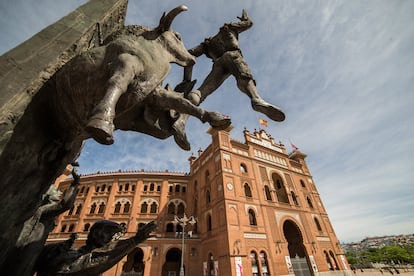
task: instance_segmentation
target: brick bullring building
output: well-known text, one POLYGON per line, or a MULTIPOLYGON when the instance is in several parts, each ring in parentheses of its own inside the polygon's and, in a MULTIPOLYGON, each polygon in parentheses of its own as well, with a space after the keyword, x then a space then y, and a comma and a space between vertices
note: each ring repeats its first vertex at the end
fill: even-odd
MULTIPOLYGON (((203 151, 199 151, 198 156, 190 156, 190 173, 136 171, 101 172, 82 176, 74 208, 63 214, 57 219, 57 226, 49 237, 48 242, 54 242, 69 238, 70 232, 78 232, 79 238, 74 246, 80 246, 85 240, 89 229, 96 220, 107 219, 127 224, 127 236, 132 236, 141 224, 155 220, 158 226, 153 237, 143 243, 104 275, 143 275, 178 276, 181 264, 182 246, 182 226, 174 221, 174 217, 193 216, 198 223, 185 226, 183 260, 185 275, 197 276, 202 275, 245 275, 341 275, 349 273, 349 267, 305 161, 306 155, 297 149, 289 154, 281 143, 277 143, 263 130, 253 132, 244 131, 245 142, 231 140, 230 128, 224 131, 209 130, 213 142, 203 151)), ((60 183, 60 189, 64 190, 70 183, 69 178, 60 183)))

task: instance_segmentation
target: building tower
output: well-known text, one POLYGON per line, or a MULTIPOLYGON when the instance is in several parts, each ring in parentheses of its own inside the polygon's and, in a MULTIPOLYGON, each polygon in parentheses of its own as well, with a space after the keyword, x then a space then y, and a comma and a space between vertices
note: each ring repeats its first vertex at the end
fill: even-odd
MULTIPOLYGON (((101 219, 108 219, 128 225, 128 236, 132 236, 142 224, 155 220, 158 226, 154 236, 138 247, 119 263, 104 275, 145 275, 178 276, 182 254, 185 275, 265 275, 332 275, 340 272, 344 274, 351 272, 305 161, 306 155, 297 149, 288 154, 282 143, 276 143, 270 135, 263 130, 252 132, 244 131, 244 143, 230 139, 231 127, 223 131, 209 130, 213 142, 203 151, 199 149, 198 156, 190 156, 190 173, 136 171, 99 173, 82 176, 79 192, 74 208, 58 218, 56 229, 49 236, 49 242, 59 241, 68 237, 71 232, 78 232, 80 238, 75 246, 83 245, 92 222, 101 219), (184 253, 182 249, 183 227, 174 221, 175 216, 180 217, 185 215, 196 217, 197 224, 187 225, 184 231, 184 253)), ((70 179, 59 184, 63 191, 70 183, 70 179)))

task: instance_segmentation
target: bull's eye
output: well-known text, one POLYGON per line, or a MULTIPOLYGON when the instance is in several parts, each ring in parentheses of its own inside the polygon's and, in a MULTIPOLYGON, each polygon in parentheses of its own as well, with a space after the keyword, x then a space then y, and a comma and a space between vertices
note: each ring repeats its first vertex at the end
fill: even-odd
POLYGON ((181 40, 182 39, 180 34, 179 33, 175 33, 176 38, 179 40, 181 40))

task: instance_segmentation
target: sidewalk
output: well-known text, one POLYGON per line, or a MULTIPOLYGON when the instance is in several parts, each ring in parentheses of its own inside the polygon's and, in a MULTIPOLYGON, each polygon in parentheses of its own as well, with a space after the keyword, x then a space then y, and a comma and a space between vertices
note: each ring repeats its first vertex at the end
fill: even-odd
MULTIPOLYGON (((358 269, 354 275, 359 276, 392 276, 392 275, 389 271, 385 270, 384 269, 382 274, 378 269, 366 269, 362 270, 365 272, 360 272, 362 271, 358 269)), ((393 269, 393 276, 414 276, 414 270, 406 271, 399 269, 400 274, 397 274, 393 269)))

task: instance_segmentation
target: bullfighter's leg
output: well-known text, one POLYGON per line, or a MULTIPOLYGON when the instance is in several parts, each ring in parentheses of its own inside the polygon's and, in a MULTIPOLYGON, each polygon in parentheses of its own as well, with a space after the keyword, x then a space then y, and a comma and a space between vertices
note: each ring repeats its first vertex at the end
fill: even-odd
POLYGON ((166 109, 173 109, 181 114, 172 126, 174 138, 177 144, 184 150, 190 150, 190 144, 189 144, 185 134, 185 124, 189 115, 191 115, 199 119, 203 122, 209 122, 212 127, 216 129, 226 129, 231 123, 231 119, 217 112, 207 111, 195 105, 188 100, 184 98, 178 93, 160 88, 156 89, 147 100, 150 100, 152 105, 156 105, 166 109))
POLYGON ((126 92, 129 84, 136 73, 142 70, 141 65, 137 58, 129 54, 122 54, 118 56, 117 62, 115 65, 113 76, 108 80, 107 89, 104 97, 94 109, 93 114, 90 118, 86 128, 90 135, 99 143, 108 145, 114 142, 113 137, 114 125, 113 120, 115 116, 115 107, 121 95, 126 92))
POLYGON ((231 51, 233 52, 228 52, 221 58, 227 69, 237 80, 237 85, 241 92, 245 94, 250 97, 251 101, 252 108, 256 111, 260 112, 266 115, 271 119, 275 121, 283 121, 285 118, 285 116, 281 109, 263 100, 258 91, 255 82, 248 66, 242 55, 237 51, 231 51))
MULTIPOLYGON (((222 65, 218 62, 213 64, 212 70, 203 82, 201 86, 196 90, 190 92, 186 97, 191 103, 197 106, 209 95, 215 91, 230 75, 230 74, 225 71, 222 65)), ((175 132, 174 134, 174 138, 176 142, 180 147, 184 149, 186 148, 190 149, 190 145, 187 139, 185 132, 185 126, 189 116, 186 114, 180 114, 179 118, 174 122, 173 126, 172 126, 175 132)))

